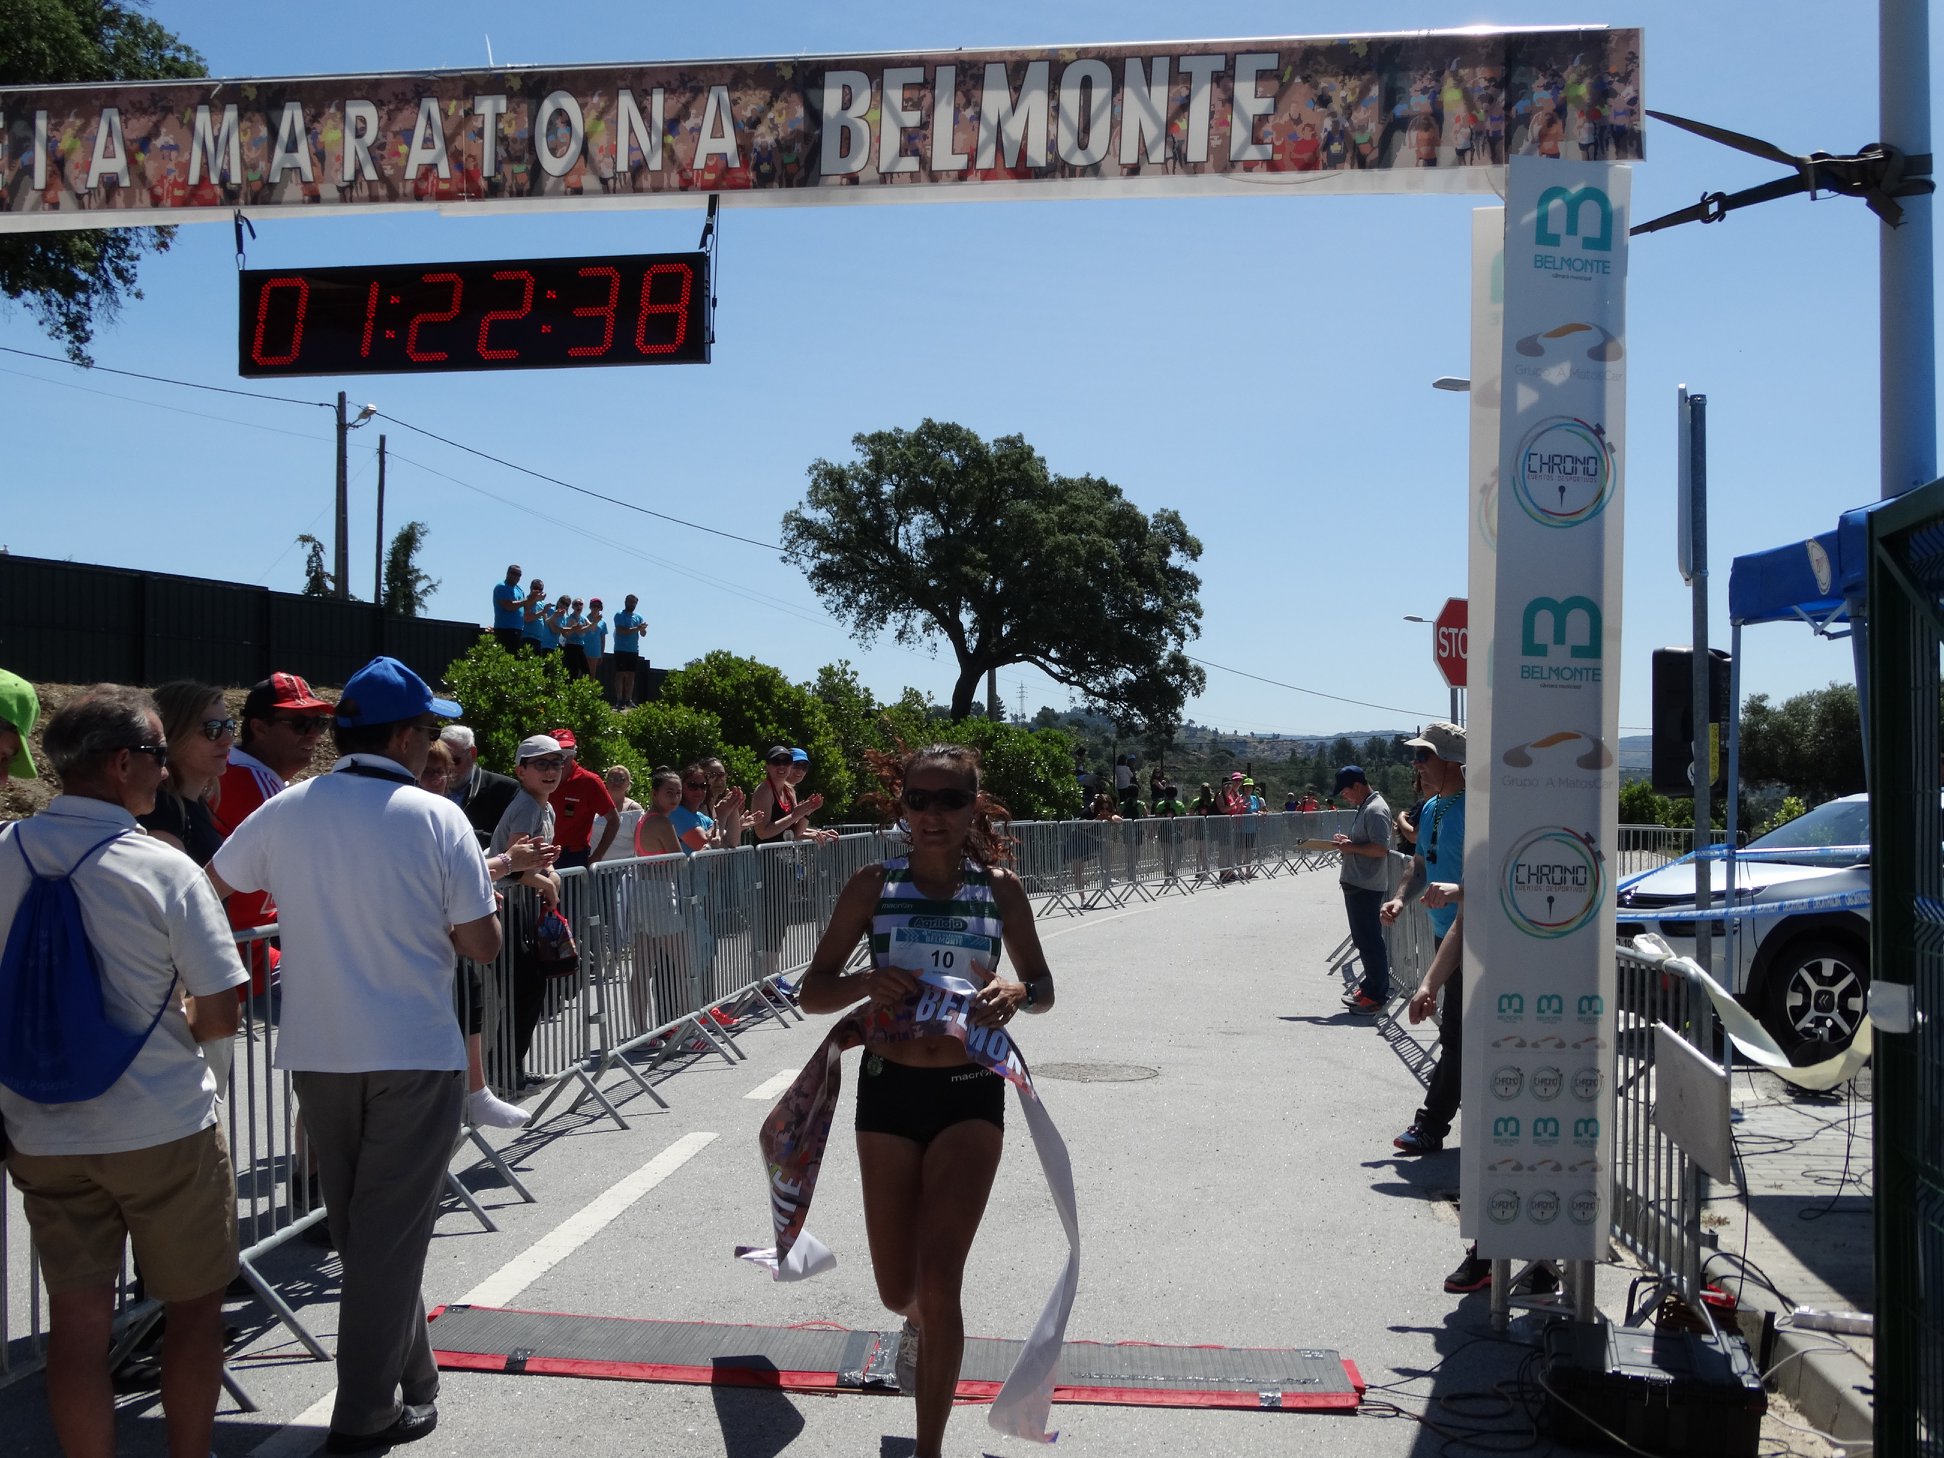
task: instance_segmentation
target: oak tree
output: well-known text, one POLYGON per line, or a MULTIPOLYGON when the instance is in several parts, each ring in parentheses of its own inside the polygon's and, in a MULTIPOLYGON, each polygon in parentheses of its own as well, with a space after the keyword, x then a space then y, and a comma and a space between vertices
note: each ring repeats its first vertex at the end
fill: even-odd
POLYGON ((985 440, 964 426, 927 419, 915 430, 894 429, 856 435, 853 462, 814 461, 806 498, 782 520, 785 559, 801 566, 826 604, 865 644, 886 630, 908 647, 944 638, 958 664, 949 715, 966 719, 987 671, 1027 663, 1074 690, 1088 705, 1149 732, 1177 725, 1186 699, 1204 688, 1205 674, 1183 651, 1200 629, 1199 579, 1191 569, 1202 547, 1171 508, 1144 514, 1111 483, 1095 476, 1057 476, 1020 435, 985 440))

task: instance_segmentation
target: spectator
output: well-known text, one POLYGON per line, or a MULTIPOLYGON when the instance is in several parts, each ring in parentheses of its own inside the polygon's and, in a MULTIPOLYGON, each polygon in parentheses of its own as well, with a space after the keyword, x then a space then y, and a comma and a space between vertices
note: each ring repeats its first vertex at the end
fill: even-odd
MULTIPOLYGON (((167 1317, 162 1389, 169 1451, 174 1458, 208 1455, 223 1363, 222 1295, 238 1271, 235 1185, 216 1107, 218 1084, 198 1044, 227 1040, 238 1026, 238 1002, 229 992, 247 979, 216 897, 192 862, 157 839, 137 833, 135 816, 151 812, 166 769, 167 744, 153 700, 138 690, 112 687, 88 695, 49 718, 43 743, 62 791, 39 816, 8 828, 14 847, 0 855, 0 938, 7 937, 33 873, 69 875, 98 967, 104 1010, 122 1027, 154 1025, 122 1076, 94 1099, 49 1106, 0 1087, 0 1109, 12 1147, 8 1162, 39 1252, 51 1316, 45 1381, 57 1439, 69 1455, 114 1453, 114 1415, 106 1358, 112 1344, 115 1284, 127 1239, 167 1317)), ((12 725, 25 715, 11 686, 0 687, 0 707, 12 725)))
MULTIPOLYGON (((466 1098, 462 1107, 465 1122, 476 1127, 522 1128, 529 1118, 525 1110, 496 1098, 486 1084, 483 1055, 484 979, 476 964, 460 958, 456 970, 456 1011, 466 1043, 466 1098)), ((429 746, 426 763, 417 780, 421 788, 445 798, 457 759, 443 735, 429 746)), ((519 836, 498 855, 489 859, 488 870, 544 867, 551 862, 552 848, 519 836)))
POLYGON ((1389 808, 1383 797, 1372 789, 1362 768, 1347 764, 1338 770, 1334 793, 1344 797, 1357 812, 1348 831, 1337 831, 1332 838, 1340 853, 1340 879, 1350 931, 1362 970, 1361 985, 1342 1000, 1353 1013, 1369 1015, 1380 1011, 1389 1000, 1390 969, 1380 913, 1385 891, 1389 888, 1389 847, 1392 829, 1389 808))
POLYGON ((562 593, 551 607, 543 606, 539 618, 539 628, 540 650, 545 653, 560 653, 563 647, 561 629, 571 613, 572 597, 562 593))
POLYGON ((614 803, 601 776, 578 763, 577 737, 572 730, 564 727, 551 731, 568 764, 550 799, 556 822, 553 839, 560 849, 557 865, 563 868, 584 867, 605 857, 617 834, 619 826, 614 803), (593 840, 596 819, 604 820, 600 840, 593 840))
POLYGON ((1296 813, 1299 809, 1297 793, 1293 787, 1286 795, 1283 807, 1283 813, 1296 813))
POLYGON ((801 803, 796 800, 791 772, 794 764, 793 751, 787 746, 775 745, 765 755, 765 778, 756 790, 750 806, 754 832, 759 842, 796 839, 799 829, 822 803, 821 795, 814 795, 801 803))
POLYGON ((39 777, 28 748, 28 740, 39 713, 38 698, 32 686, 15 674, 0 669, 0 788, 12 779, 33 780, 39 777))
MULTIPOLYGON (((516 783, 519 791, 494 829, 487 848, 489 856, 498 855, 522 837, 544 844, 556 844, 556 815, 550 799, 572 762, 555 736, 535 734, 524 739, 516 751, 516 783)), ((539 893, 544 912, 557 909, 560 898, 560 881, 550 869, 502 877, 503 883, 515 880, 539 893)))
MULTIPOLYGON (((249 689, 244 702, 240 742, 231 749, 211 809, 216 828, 226 840, 255 809, 287 788, 290 782, 309 766, 323 730, 330 720, 331 705, 315 695, 303 677, 278 671, 249 689)), ((252 893, 231 897, 225 907, 233 930, 244 931, 276 922, 276 912, 268 896, 252 893)), ((259 944, 253 954, 253 990, 262 992, 276 969, 278 953, 259 944)))
POLYGON ((467 816, 482 847, 487 845, 507 806, 519 792, 519 787, 511 777, 488 771, 478 763, 478 752, 473 729, 465 725, 447 725, 439 736, 452 756, 452 765, 445 793, 467 816))
POLYGON ((589 664, 584 641, 587 623, 583 613, 584 605, 582 599, 571 599, 568 611, 558 619, 556 626, 564 668, 570 678, 583 678, 589 676, 589 664))
POLYGON ((291 1071, 322 1182, 328 1221, 344 1269, 338 1331, 337 1388, 327 1448, 344 1452, 414 1441, 436 1427, 439 1375, 429 1342, 419 1285, 464 1097, 465 1044, 454 1016, 454 955, 490 962, 501 948, 501 930, 487 868, 469 824, 457 807, 415 785, 441 718, 460 717, 461 705, 439 698, 402 662, 379 656, 351 677, 336 708, 337 765, 266 803, 220 849, 208 872, 218 892, 267 889, 277 900, 285 947, 302 974, 287 981, 276 1062, 291 1071))
POLYGON ((524 595, 518 587, 523 571, 517 563, 508 566, 504 580, 492 588, 493 636, 508 653, 517 653, 524 637, 523 610, 524 595))
POLYGON ((1114 798, 1103 790, 1096 794, 1085 819, 1089 823, 1076 827, 1069 837, 1067 851, 1069 867, 1078 901, 1076 909, 1083 912, 1087 909, 1087 862, 1100 856, 1108 832, 1104 826, 1123 823, 1123 818, 1117 811, 1114 798))
POLYGON ((1406 856, 1415 856, 1417 841, 1417 825, 1427 798, 1423 788, 1423 778, 1421 767, 1414 763, 1411 770, 1413 803, 1407 810, 1400 810, 1395 817, 1396 836, 1395 841, 1396 848, 1406 856))
MULTIPOLYGON (((1418 850, 1391 900, 1379 911, 1384 924, 1393 924, 1406 902, 1421 895, 1428 910, 1436 943, 1442 942, 1456 918, 1463 876, 1466 731, 1453 723, 1437 722, 1427 725, 1421 736, 1404 742, 1415 750, 1425 788, 1432 793, 1422 812, 1418 850)), ((1392 1142, 1408 1155, 1440 1152, 1460 1104, 1462 1053, 1462 969, 1454 969, 1446 983, 1438 1042, 1441 1049, 1421 1106, 1411 1125, 1392 1142)))
POLYGON ((743 799, 740 789, 730 789, 721 802, 723 819, 721 824, 702 808, 709 792, 709 781, 704 761, 687 766, 680 775, 680 801, 666 815, 679 848, 688 855, 700 850, 733 846, 740 840, 743 799))
POLYGON ((603 604, 599 598, 589 600, 589 614, 583 625, 581 636, 581 645, 585 656, 588 676, 599 680, 602 662, 606 655, 608 624, 603 615, 603 604))
POLYGON ((617 764, 608 768, 602 778, 616 809, 616 834, 610 837, 603 834, 610 818, 606 816, 597 817, 593 833, 594 840, 610 843, 608 852, 596 860, 616 860, 639 854, 635 849, 637 827, 645 812, 641 803, 629 797, 632 781, 632 773, 626 766, 617 764))
POLYGON ((1319 797, 1314 786, 1307 787, 1298 802, 1296 808, 1300 813, 1316 813, 1320 808, 1319 797))
POLYGON ((637 611, 638 597, 632 593, 625 597, 623 611, 615 615, 612 622, 614 636, 613 689, 616 706, 623 709, 635 707, 635 677, 643 666, 640 654, 640 636, 647 623, 637 611))
MULTIPOLYGON (((801 784, 810 769, 810 759, 806 751, 801 748, 792 748, 791 753, 791 762, 788 772, 788 780, 793 793, 801 784)), ((812 827, 806 818, 801 827, 802 835, 816 843, 828 843, 839 838, 837 831, 812 827)), ((822 795, 813 796, 816 808, 822 805, 822 795)))
POLYGON ((194 681, 177 681, 157 687, 153 695, 163 723, 164 740, 170 747, 166 778, 158 788, 154 809, 136 818, 148 833, 187 855, 199 867, 206 865, 223 839, 208 804, 222 777, 236 736, 237 722, 229 714, 221 691, 194 681))
POLYGON ((1151 806, 1151 814, 1164 822, 1156 828, 1162 866, 1164 883, 1177 880, 1176 864, 1178 847, 1182 834, 1180 819, 1189 813, 1186 805, 1180 800, 1178 787, 1171 782, 1163 781, 1151 806))
POLYGON ((541 579, 535 578, 522 604, 522 641, 537 653, 545 652, 547 648, 546 622, 551 610, 545 600, 545 586, 541 579))

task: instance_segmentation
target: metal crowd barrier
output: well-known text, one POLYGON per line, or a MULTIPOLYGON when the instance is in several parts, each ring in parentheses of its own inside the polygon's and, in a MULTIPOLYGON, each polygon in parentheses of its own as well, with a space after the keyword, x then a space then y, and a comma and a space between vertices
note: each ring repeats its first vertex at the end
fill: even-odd
POLYGON ((1681 1038, 1713 1060, 1714 1014, 1706 994, 1692 982, 1687 971, 1623 945, 1616 949, 1616 1106, 1610 1155, 1612 1174, 1612 1237, 1645 1264, 1660 1287, 1673 1291, 1689 1309, 1706 1317, 1702 1268, 1707 1249, 1702 1232, 1702 1172, 1680 1145, 1660 1128, 1654 1116, 1657 1096, 1656 1043, 1669 1035, 1681 1038))
MULTIPOLYGON (((515 886, 505 897, 502 952, 491 964, 460 963, 454 1012, 463 1027, 477 1023, 487 1084, 511 1099, 545 1086, 527 1127, 587 1105, 627 1129, 617 1098, 635 1090, 667 1108, 651 1074, 681 1054, 743 1060, 735 1035, 758 1021, 801 1019, 785 981, 806 967, 843 886, 857 869, 898 852, 896 836, 872 830, 821 843, 801 840, 682 856, 625 859, 562 872, 562 906, 580 957, 569 976, 546 977, 528 950, 540 913, 537 893, 515 886)), ((1330 858, 1299 843, 1328 837, 1348 816, 1324 813, 1014 824, 1016 866, 1043 917, 1314 868, 1330 858)), ((270 971, 278 938, 275 925, 238 933, 239 952, 253 979, 240 991, 240 1028, 228 1044, 206 1048, 224 1092, 219 1107, 236 1176, 241 1274, 268 1309, 317 1361, 331 1360, 265 1271, 268 1255, 325 1220, 289 1074, 274 1064, 282 997, 270 971)), ((44 1354, 45 1309, 31 1246, 23 1292, 10 1286, 9 1241, 26 1226, 10 1183, 0 1195, 0 1387, 38 1369, 44 1354)), ((454 1132, 454 1151, 491 1168, 523 1200, 535 1199, 500 1151, 477 1130, 464 1126, 454 1132)), ((455 1171, 448 1170, 448 1195, 490 1231, 494 1222, 455 1171)), ((153 1312, 126 1273, 118 1294, 125 1329, 153 1312)))

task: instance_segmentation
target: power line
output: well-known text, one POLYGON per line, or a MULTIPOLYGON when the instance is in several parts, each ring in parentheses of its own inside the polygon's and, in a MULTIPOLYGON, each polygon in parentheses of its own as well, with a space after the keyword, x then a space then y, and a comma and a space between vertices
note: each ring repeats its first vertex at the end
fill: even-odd
POLYGON ((81 365, 68 358, 45 355, 0 345, 0 351, 28 358, 66 365, 72 368, 118 375, 182 387, 279 403, 286 403, 328 409, 335 408, 332 402, 305 400, 170 378, 94 364, 81 365))
POLYGON ((663 513, 601 493, 517 464, 415 425, 383 412, 378 412, 376 417, 506 468, 603 502, 669 522, 738 542, 781 553, 783 549, 779 545, 760 541, 663 513))
POLYGON ((1417 711, 1350 698, 1283 682, 1245 671, 1235 669, 1189 655, 1189 660, 1202 666, 1215 669, 1292 691, 1341 703, 1380 710, 1384 712, 1403 714, 1416 720, 1434 716, 1426 716, 1417 711))

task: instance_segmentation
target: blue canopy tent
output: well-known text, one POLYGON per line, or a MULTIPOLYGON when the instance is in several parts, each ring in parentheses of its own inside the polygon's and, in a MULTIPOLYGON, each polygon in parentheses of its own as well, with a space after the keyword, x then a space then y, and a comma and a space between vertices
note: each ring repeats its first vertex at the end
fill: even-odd
MULTIPOLYGON (((1865 683, 1867 640, 1867 564, 1870 550, 1868 515, 1880 502, 1844 512, 1833 530, 1791 544, 1733 558, 1729 582, 1731 643, 1726 822, 1726 898, 1732 905, 1736 878, 1735 851, 1738 835, 1742 630, 1747 625, 1800 621, 1821 637, 1851 639, 1856 681, 1861 692, 1865 683)), ((1726 922, 1728 966, 1735 966, 1736 919, 1726 922)), ((1859 691, 1860 707, 1867 701, 1859 691)))

